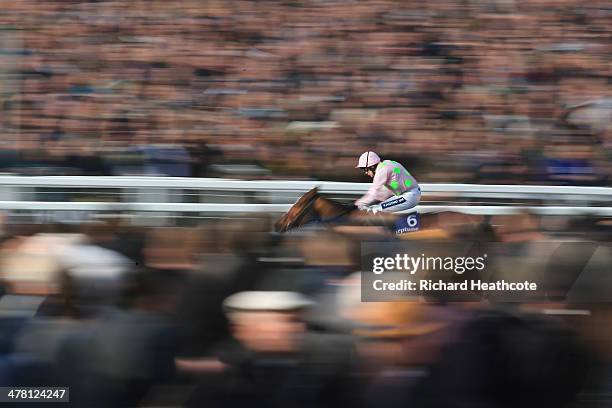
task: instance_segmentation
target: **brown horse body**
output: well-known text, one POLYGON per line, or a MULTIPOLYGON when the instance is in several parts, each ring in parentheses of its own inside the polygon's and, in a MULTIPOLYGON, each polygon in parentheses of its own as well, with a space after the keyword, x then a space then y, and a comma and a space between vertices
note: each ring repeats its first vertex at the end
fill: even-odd
POLYGON ((376 215, 360 210, 352 204, 344 204, 322 196, 319 194, 317 186, 309 191, 303 196, 276 222, 275 227, 277 232, 285 232, 314 221, 331 222, 342 218, 344 222, 371 225, 383 225, 388 227, 394 225, 397 216, 389 213, 380 213, 376 215))

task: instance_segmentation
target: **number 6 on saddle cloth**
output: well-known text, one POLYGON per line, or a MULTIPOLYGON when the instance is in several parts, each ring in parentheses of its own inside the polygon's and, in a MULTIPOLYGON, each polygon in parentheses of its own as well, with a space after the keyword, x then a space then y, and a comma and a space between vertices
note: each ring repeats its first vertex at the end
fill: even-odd
POLYGON ((416 213, 406 214, 401 215, 395 223, 395 230, 396 234, 401 234, 409 232, 418 231, 421 226, 420 214, 416 213))

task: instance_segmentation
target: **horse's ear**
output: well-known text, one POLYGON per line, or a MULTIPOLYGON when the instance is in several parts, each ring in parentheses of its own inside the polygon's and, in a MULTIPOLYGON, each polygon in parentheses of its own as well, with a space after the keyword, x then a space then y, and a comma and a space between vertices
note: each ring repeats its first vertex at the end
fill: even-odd
POLYGON ((308 195, 308 196, 318 194, 320 186, 315 186, 315 187, 308 191, 305 195, 305 196, 308 195))

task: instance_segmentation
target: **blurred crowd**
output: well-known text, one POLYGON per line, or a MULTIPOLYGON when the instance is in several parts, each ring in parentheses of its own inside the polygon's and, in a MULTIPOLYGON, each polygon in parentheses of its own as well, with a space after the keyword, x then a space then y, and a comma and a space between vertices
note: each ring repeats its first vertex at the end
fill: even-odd
POLYGON ((454 302, 426 293, 405 302, 361 302, 359 251, 361 240, 393 241, 397 239, 379 227, 308 228, 294 234, 270 234, 271 220, 266 217, 211 221, 196 227, 147 228, 130 226, 115 218, 79 225, 3 224, 0 264, 2 291, 0 298, 0 386, 70 386, 70 407, 377 407, 601 407, 610 405, 611 317, 609 276, 611 231, 609 221, 524 215, 484 217, 441 212, 429 220, 430 229, 405 235, 408 241, 472 240, 480 245, 503 244, 500 254, 505 260, 494 273, 499 277, 517 276, 537 282, 546 296, 536 302, 504 303, 479 295, 469 302, 454 302))
POLYGON ((275 1, 217 0, 49 1, 23 0, 3 3, 0 18, 0 89, 2 141, 0 171, 24 174, 132 175, 282 177, 354 180, 361 176, 352 170, 358 154, 368 149, 402 162, 420 181, 603 185, 611 184, 610 79, 611 12, 609 2, 569 0, 459 0, 439 2, 383 0, 359 1, 275 1), (595 101, 603 112, 575 119, 575 105, 595 101))
MULTIPOLYGON (((383 158, 401 161, 421 182, 612 185, 611 69, 612 9, 607 1, 552 0, 426 1, 213 0, 51 1, 21 0, 0 5, 0 172, 29 175, 137 175, 362 180, 354 167, 360 152, 375 149, 383 158)), ((70 386, 71 407, 405 407, 591 407, 612 405, 610 278, 612 227, 609 219, 521 215, 483 217, 445 212, 426 216, 428 228, 405 236, 408 241, 477 241, 479 245, 502 244, 495 276, 529 278, 543 288, 537 301, 506 303, 479 293, 469 302, 454 302, 427 293, 405 302, 361 302, 360 242, 367 240, 395 242, 398 237, 376 226, 310 227, 286 236, 271 233, 273 220, 265 217, 208 220, 195 227, 139 227, 113 217, 80 223, 0 223, 0 386, 70 386)))

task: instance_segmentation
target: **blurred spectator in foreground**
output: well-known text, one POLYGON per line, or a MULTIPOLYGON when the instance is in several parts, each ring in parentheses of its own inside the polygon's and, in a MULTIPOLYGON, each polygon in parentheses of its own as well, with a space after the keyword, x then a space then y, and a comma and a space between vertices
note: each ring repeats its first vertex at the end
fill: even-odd
POLYGON ((192 401, 193 406, 202 406, 237 407, 245 405, 267 407, 300 406, 317 406, 328 407, 344 405, 352 398, 348 380, 350 372, 351 341, 345 336, 311 332, 302 318, 303 310, 313 303, 303 296, 292 292, 240 292, 229 297, 224 302, 232 328, 233 338, 238 341, 221 346, 218 354, 224 373, 216 388, 204 383, 192 401))
POLYGON ((270 220, 265 217, 208 220, 198 227, 128 228, 114 219, 82 225, 3 225, 4 236, 0 258, 2 289, 0 293, 0 383, 7 386, 70 385, 73 407, 179 406, 206 406, 327 407, 335 406, 510 407, 568 406, 585 407, 607 402, 610 379, 610 259, 608 220, 582 217, 537 216, 529 213, 488 217, 444 212, 423 218, 429 227, 402 242, 410 248, 425 242, 474 241, 504 264, 488 263, 486 274, 503 278, 521 278, 539 283, 533 298, 508 299, 497 293, 470 293, 470 303, 429 292, 416 294, 404 302, 363 302, 359 269, 356 245, 374 239, 398 244, 397 237, 379 233, 381 227, 363 226, 328 229, 315 226, 281 236, 270 233, 270 220))

